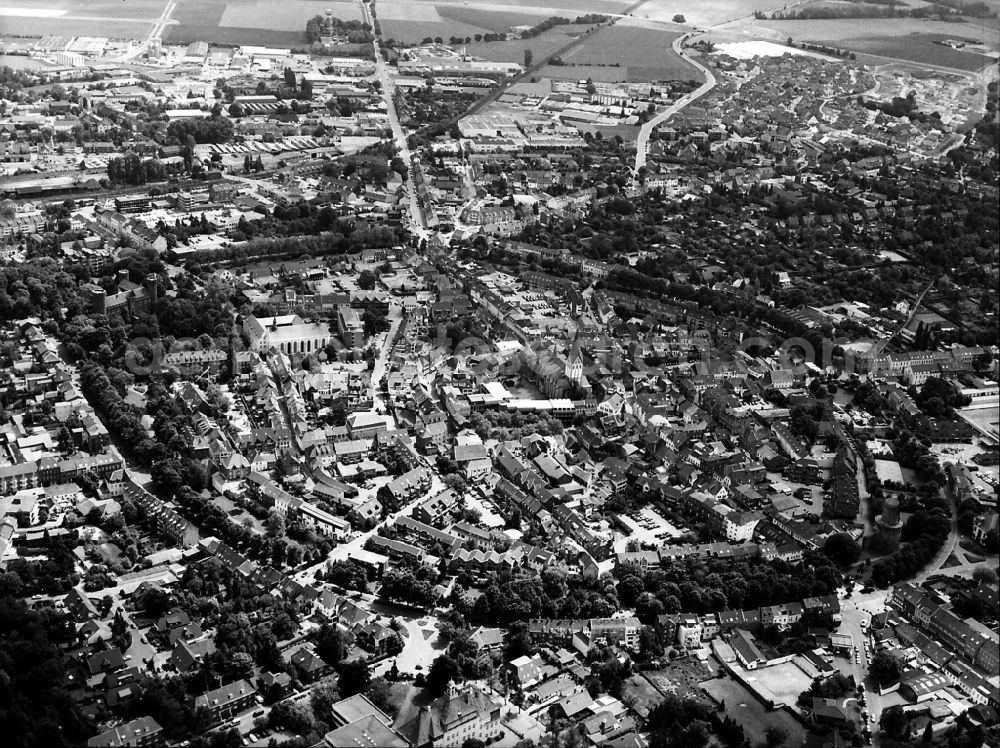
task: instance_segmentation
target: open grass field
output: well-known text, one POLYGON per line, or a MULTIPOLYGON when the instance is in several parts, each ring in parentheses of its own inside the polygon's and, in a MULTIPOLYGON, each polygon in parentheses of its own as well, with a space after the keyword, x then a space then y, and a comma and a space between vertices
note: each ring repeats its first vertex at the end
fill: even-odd
POLYGON ((725 677, 701 683, 701 687, 719 701, 725 704, 726 713, 738 722, 744 729, 747 737, 752 745, 766 744, 766 729, 772 726, 781 728, 789 735, 797 734, 802 729, 798 722, 784 710, 770 712, 747 690, 739 683, 730 677, 725 677))
POLYGON ((592 35, 582 44, 563 55, 563 61, 569 65, 608 66, 624 68, 627 72, 625 79, 629 81, 701 79, 701 75, 696 69, 674 53, 670 43, 681 33, 676 30, 645 28, 622 23, 603 28, 592 35))

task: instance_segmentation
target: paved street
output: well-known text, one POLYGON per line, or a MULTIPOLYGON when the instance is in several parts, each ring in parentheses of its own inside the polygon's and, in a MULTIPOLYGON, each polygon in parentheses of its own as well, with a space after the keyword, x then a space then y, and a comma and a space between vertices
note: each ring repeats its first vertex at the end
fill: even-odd
POLYGON ((430 491, 420 495, 396 512, 389 515, 370 530, 360 533, 350 541, 340 544, 331 551, 327 558, 322 561, 296 573, 295 578, 302 583, 313 578, 316 572, 325 567, 328 562, 348 559, 356 552, 363 549, 368 540, 381 528, 396 521, 400 517, 408 514, 413 510, 414 506, 427 497, 444 489, 444 485, 435 471, 432 478, 432 483, 430 491))
POLYGON ((672 46, 675 53, 700 71, 705 77, 705 82, 697 89, 683 96, 677 101, 651 119, 641 127, 637 139, 637 149, 634 170, 636 177, 641 168, 645 166, 647 157, 649 137, 653 130, 661 125, 679 111, 707 93, 715 87, 716 79, 710 70, 684 52, 681 45, 694 34, 686 34, 674 39, 672 46))
POLYGON ((402 306, 395 303, 390 303, 390 309, 387 318, 390 322, 390 328, 387 332, 382 334, 380 350, 376 358, 374 367, 371 373, 371 385, 373 393, 373 405, 376 413, 387 412, 388 408, 382 395, 381 382, 386 373, 389 358, 391 354, 393 341, 403 320, 402 306))
MULTIPOLYGON (((376 77, 382 88, 382 95, 387 107, 387 114, 395 143, 399 151, 399 155, 409 169, 409 180, 405 187, 409 218, 409 230, 420 239, 428 239, 430 234, 425 227, 423 215, 418 203, 412 154, 409 148, 406 135, 399 121, 394 101, 395 85, 392 79, 389 67, 382 54, 381 40, 377 35, 373 43, 375 53, 376 77)), ((362 3, 365 22, 374 27, 374 23, 367 3, 362 3)))
MULTIPOLYGON (((854 592, 850 598, 840 598, 842 620, 839 631, 852 637, 856 650, 859 654, 858 663, 852 656, 845 668, 841 663, 841 670, 854 676, 856 682, 864 684, 868 710, 875 720, 874 726, 869 722, 870 727, 877 726, 882 710, 882 699, 878 694, 872 681, 868 677, 869 659, 864 649, 864 644, 867 640, 867 633, 861 629, 862 620, 867 624, 873 614, 884 612, 889 590, 876 590, 870 593, 854 592)), ((879 745, 879 736, 877 730, 873 730, 873 745, 879 745)), ((842 662, 835 659, 836 664, 842 662)))
POLYGON ((934 574, 938 573, 944 565, 949 556, 955 551, 961 538, 958 526, 958 514, 956 502, 950 487, 945 486, 944 494, 949 503, 951 514, 951 526, 949 535, 941 549, 936 555, 933 561, 913 580, 915 584, 920 584, 934 574))

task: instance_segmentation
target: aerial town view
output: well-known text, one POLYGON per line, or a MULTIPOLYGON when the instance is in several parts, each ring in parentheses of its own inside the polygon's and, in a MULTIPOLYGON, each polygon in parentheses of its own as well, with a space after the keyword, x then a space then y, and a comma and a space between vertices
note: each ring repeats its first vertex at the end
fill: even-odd
POLYGON ((160 746, 371 748, 1000 748, 1000 184, 1000 0, 537 0, 123 0, 0 0, 0 748, 160 746))

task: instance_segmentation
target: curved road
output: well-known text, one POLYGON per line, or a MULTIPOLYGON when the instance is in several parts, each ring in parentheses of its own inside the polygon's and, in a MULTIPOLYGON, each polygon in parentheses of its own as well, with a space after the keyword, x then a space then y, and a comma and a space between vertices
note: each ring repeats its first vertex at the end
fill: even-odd
POLYGON ((641 168, 645 166, 647 154, 649 137, 653 130, 682 109, 707 93, 715 87, 716 79, 709 69, 696 60, 688 56, 683 50, 681 44, 696 34, 688 33, 674 39, 672 46, 675 53, 700 71, 705 77, 705 81, 699 88, 685 95, 666 109, 644 124, 640 129, 637 140, 637 150, 634 171, 636 177, 641 168))
POLYGON ((913 580, 915 584, 920 584, 941 570, 947 560, 955 551, 961 538, 958 523, 958 514, 957 501, 950 486, 946 485, 943 489, 944 496, 948 500, 951 512, 950 517, 950 528, 949 535, 942 547, 926 568, 918 575, 913 580))

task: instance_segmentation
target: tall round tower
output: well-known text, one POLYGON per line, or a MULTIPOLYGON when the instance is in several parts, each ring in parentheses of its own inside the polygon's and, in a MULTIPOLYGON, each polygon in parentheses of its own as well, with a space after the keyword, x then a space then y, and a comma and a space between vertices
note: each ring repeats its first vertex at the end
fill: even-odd
POLYGON ((883 501, 882 513, 875 519, 879 544, 884 552, 888 552, 896 549, 899 545, 903 523, 900 519, 898 501, 894 496, 890 496, 883 501))
POLYGON ((155 273, 151 273, 146 276, 144 285, 148 296, 150 307, 155 307, 158 295, 158 278, 155 273))
POLYGON ((106 314, 107 308, 106 293, 103 288, 98 287, 90 289, 91 312, 97 314, 106 314))

